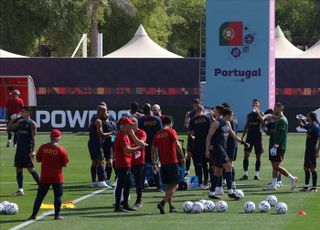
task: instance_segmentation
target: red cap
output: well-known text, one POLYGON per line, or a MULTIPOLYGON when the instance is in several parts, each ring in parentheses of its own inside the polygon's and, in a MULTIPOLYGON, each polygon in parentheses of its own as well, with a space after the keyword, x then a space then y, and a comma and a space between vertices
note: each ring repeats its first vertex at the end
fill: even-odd
POLYGON ((51 137, 57 138, 61 137, 61 132, 57 129, 53 129, 50 134, 51 137))
POLYGON ((135 124, 133 120, 128 117, 123 117, 121 120, 121 125, 134 125, 135 124))

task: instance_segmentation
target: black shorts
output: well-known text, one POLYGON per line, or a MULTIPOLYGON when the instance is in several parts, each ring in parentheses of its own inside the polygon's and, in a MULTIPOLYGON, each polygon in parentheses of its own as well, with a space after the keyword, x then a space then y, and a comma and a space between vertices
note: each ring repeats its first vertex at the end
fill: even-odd
POLYGON ((317 168, 317 158, 315 153, 305 153, 304 163, 304 167, 308 169, 312 169, 317 168))
POLYGON ((103 150, 100 144, 94 144, 89 142, 88 145, 89 152, 90 154, 91 160, 95 161, 102 160, 104 159, 104 155, 103 150))
POLYGON ((228 157, 230 161, 236 161, 237 157, 237 155, 238 147, 234 147, 232 148, 228 148, 227 153, 228 157))
POLYGON ((168 185, 174 185, 178 184, 179 180, 179 173, 178 164, 175 163, 171 164, 161 165, 160 172, 161 176, 161 180, 163 184, 168 185))
POLYGON ((187 151, 190 152, 191 152, 193 148, 194 140, 192 138, 188 137, 187 144, 187 151))
POLYGON ((34 158, 29 156, 30 152, 18 152, 15 154, 14 163, 14 167, 19 168, 33 168, 34 166, 34 158))
POLYGON ((285 150, 278 148, 277 149, 277 154, 276 156, 272 156, 270 153, 271 148, 269 146, 269 160, 272 162, 282 162, 284 160, 285 150))
POLYGON ((250 147, 249 148, 245 148, 244 151, 250 153, 251 153, 253 148, 255 149, 255 154, 262 154, 264 152, 262 140, 261 139, 253 140, 248 139, 247 138, 246 143, 250 144, 250 147))
POLYGON ((230 160, 226 152, 224 151, 218 151, 214 149, 211 153, 210 159, 210 164, 215 166, 216 167, 222 168, 224 164, 229 163, 230 161, 230 160))
POLYGON ((114 157, 114 151, 112 146, 103 146, 104 159, 105 158, 107 160, 113 159, 114 157))

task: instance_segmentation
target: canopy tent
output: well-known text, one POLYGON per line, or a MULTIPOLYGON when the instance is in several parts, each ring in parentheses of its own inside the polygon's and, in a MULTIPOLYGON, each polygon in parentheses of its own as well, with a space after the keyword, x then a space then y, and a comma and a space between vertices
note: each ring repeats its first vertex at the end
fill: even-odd
POLYGON ((284 34, 279 25, 276 27, 275 34, 275 44, 276 50, 275 54, 276 58, 294 58, 303 53, 303 51, 294 46, 294 45, 287 40, 284 34))
POLYGON ((136 32, 134 36, 127 44, 115 51, 103 57, 108 58, 182 58, 182 57, 167 50, 161 47, 157 44, 150 38, 142 25, 140 25, 136 32))
POLYGON ((298 58, 305 58, 316 59, 320 59, 320 39, 317 43, 308 49, 303 53, 300 55, 296 57, 298 58))
POLYGON ((0 58, 27 58, 27 56, 24 56, 16 54, 6 51, 2 49, 0 49, 0 58))

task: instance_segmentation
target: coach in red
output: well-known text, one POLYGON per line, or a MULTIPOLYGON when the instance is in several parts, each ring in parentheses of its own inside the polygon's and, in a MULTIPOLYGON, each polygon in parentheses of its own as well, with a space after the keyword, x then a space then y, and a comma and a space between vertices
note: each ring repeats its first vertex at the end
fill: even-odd
POLYGON ((63 147, 58 144, 61 138, 61 132, 55 129, 50 132, 50 143, 45 144, 40 147, 36 155, 37 162, 41 162, 41 172, 40 183, 37 194, 36 200, 35 200, 32 214, 29 218, 29 220, 35 220, 43 200, 45 197, 51 185, 54 192, 54 204, 55 214, 54 219, 59 220, 64 218, 60 216, 61 204, 62 204, 63 186, 64 178, 62 172, 62 168, 67 166, 69 161, 67 156, 66 151, 63 147))
POLYGON ((130 191, 131 183, 130 177, 131 173, 132 154, 142 149, 141 145, 136 147, 131 147, 131 143, 128 135, 132 130, 135 123, 128 117, 123 117, 120 122, 121 126, 121 129, 116 136, 114 144, 114 157, 117 179, 117 183, 115 191, 116 200, 115 207, 115 212, 119 212, 136 211, 136 209, 129 207, 128 203, 128 199, 130 191), (122 192, 123 189, 123 206, 124 207, 120 208, 120 204, 122 192))

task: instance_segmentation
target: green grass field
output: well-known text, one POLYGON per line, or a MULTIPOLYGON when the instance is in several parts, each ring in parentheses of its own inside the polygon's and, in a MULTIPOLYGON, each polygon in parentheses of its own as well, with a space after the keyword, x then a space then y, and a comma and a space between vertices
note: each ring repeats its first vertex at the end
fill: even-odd
MULTIPOLYGON (((77 203, 75 209, 64 209, 61 214, 66 218, 62 221, 52 221, 53 217, 49 216, 26 227, 26 229, 87 229, 91 228, 100 229, 112 228, 117 229, 219 229, 243 229, 247 228, 270 229, 319 229, 320 219, 320 193, 302 193, 297 190, 291 192, 287 178, 283 179, 285 185, 275 193, 279 201, 287 202, 289 209, 288 214, 276 216, 274 208, 268 213, 259 213, 245 214, 242 209, 244 202, 251 200, 257 204, 271 194, 262 190, 270 180, 271 168, 266 154, 264 153, 261 173, 262 181, 257 182, 252 180, 254 172, 254 154, 250 161, 250 180, 246 182, 238 182, 239 186, 245 192, 245 199, 240 201, 230 201, 225 197, 230 209, 225 213, 186 214, 182 212, 175 214, 160 215, 155 205, 162 199, 163 193, 155 192, 150 189, 143 194, 143 207, 139 212, 119 214, 114 214, 112 205, 114 201, 112 191, 108 190, 77 203), (308 214, 304 216, 296 214, 303 209, 308 214)), ((24 222, 31 212, 36 192, 36 187, 27 171, 24 172, 24 184, 25 196, 21 197, 12 197, 11 194, 16 191, 15 170, 13 166, 14 148, 6 148, 6 135, 2 132, 0 151, 0 202, 5 200, 19 204, 19 212, 12 216, 0 215, 0 230, 8 229, 24 222)), ((70 161, 69 167, 64 170, 65 179, 64 202, 71 201, 95 191, 90 186, 90 177, 89 170, 90 160, 87 148, 87 135, 73 134, 64 134, 62 144, 66 147, 70 161)), ((300 178, 300 185, 304 184, 304 174, 302 169, 305 135, 290 135, 286 158, 284 165, 288 170, 300 178)), ((181 210, 182 203, 187 200, 194 201, 207 198, 207 191, 194 191, 177 192, 175 196, 175 204, 181 210)), ((236 164, 236 178, 242 177, 242 147, 240 147, 236 164)), ((37 145, 47 142, 48 134, 39 134, 37 138, 37 145)), ((44 202, 53 203, 53 194, 50 190, 44 202)), ((132 189, 131 196, 135 201, 135 193, 132 189)), ((40 170, 40 165, 36 164, 36 169, 40 170)), ((41 210, 39 214, 49 210, 41 210)), ((264 143, 266 148, 267 139, 264 143)))

